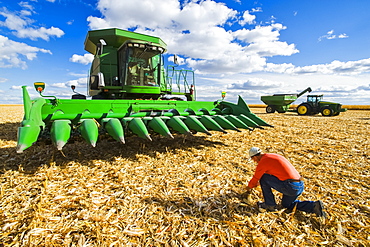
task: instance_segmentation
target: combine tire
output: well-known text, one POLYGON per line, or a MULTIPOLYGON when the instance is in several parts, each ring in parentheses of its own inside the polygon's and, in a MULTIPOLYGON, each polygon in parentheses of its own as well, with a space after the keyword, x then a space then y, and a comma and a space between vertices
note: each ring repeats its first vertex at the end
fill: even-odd
POLYGON ((323 116, 327 117, 332 116, 334 115, 334 111, 329 107, 324 107, 321 111, 322 116, 323 116))
POLYGON ((311 108, 311 106, 307 104, 302 104, 298 106, 297 111, 298 115, 310 115, 312 111, 311 108))
POLYGON ((274 113, 275 111, 275 110, 274 106, 270 106, 269 104, 266 108, 266 113, 274 113))

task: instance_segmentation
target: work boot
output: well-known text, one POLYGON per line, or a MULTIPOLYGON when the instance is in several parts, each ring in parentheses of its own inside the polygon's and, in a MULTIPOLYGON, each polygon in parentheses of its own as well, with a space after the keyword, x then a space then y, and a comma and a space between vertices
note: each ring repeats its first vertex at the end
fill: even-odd
POLYGON ((319 200, 319 201, 314 202, 313 213, 314 213, 319 217, 327 218, 326 217, 326 213, 324 211, 324 207, 322 201, 319 200))
POLYGON ((261 209, 265 209, 267 211, 272 212, 277 211, 277 210, 276 206, 268 205, 267 205, 263 202, 258 202, 257 205, 258 208, 261 209))

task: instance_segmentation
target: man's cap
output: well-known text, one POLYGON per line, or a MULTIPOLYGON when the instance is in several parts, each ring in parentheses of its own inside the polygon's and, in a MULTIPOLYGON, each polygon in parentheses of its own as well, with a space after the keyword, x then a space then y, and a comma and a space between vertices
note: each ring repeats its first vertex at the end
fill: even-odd
POLYGON ((252 147, 249 151, 249 156, 252 157, 261 153, 262 152, 260 148, 256 147, 252 147))

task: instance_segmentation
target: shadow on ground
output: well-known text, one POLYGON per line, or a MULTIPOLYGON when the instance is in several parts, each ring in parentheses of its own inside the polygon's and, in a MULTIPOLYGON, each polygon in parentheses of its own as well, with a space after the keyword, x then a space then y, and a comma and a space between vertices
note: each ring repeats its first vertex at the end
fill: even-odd
MULTIPOLYGON (((221 142, 207 140, 207 136, 201 136, 197 135, 193 136, 178 135, 174 134, 174 139, 165 138, 160 136, 152 136, 153 141, 145 140, 135 136, 127 137, 124 144, 117 142, 107 135, 100 135, 96 147, 93 147, 79 136, 72 137, 64 148, 62 152, 57 150, 52 144, 50 140, 39 141, 20 154, 16 153, 16 147, 6 148, 0 148, 0 173, 4 173, 7 170, 21 170, 27 173, 32 173, 42 165, 49 164, 54 161, 56 165, 62 166, 72 161, 78 162, 85 165, 89 165, 93 160, 103 160, 107 161, 114 160, 115 157, 120 157, 128 159, 136 159, 136 154, 143 154, 152 157, 156 157, 157 153, 176 152, 176 150, 188 150, 194 148, 199 149, 207 146, 209 147, 224 146, 225 144, 221 142)), ((15 141, 14 136, 10 139, 15 141)))

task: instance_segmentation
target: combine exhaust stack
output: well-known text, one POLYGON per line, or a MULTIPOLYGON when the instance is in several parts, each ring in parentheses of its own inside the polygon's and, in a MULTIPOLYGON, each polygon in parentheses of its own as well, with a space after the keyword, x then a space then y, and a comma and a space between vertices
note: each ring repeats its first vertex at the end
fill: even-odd
POLYGON ((57 149, 61 150, 67 143, 72 133, 78 133, 93 147, 97 146, 99 132, 105 132, 118 142, 125 143, 125 135, 130 132, 144 139, 152 140, 150 133, 154 132, 169 138, 173 138, 173 133, 188 134, 199 132, 211 135, 211 131, 217 131, 225 133, 229 130, 239 131, 243 129, 251 130, 270 125, 251 112, 248 106, 240 96, 237 104, 232 103, 221 100, 213 102, 195 101, 195 90, 194 75, 192 71, 184 70, 178 70, 173 66, 169 66, 166 73, 163 66, 162 54, 166 48, 164 42, 158 38, 117 29, 89 31, 85 43, 85 49, 95 55, 90 74, 89 85, 90 99, 83 95, 77 93, 70 99, 58 99, 53 96, 43 96, 44 83, 35 83, 35 87, 41 97, 34 100, 30 99, 26 86, 22 86, 24 105, 24 118, 18 130, 18 139, 17 152, 21 153, 37 141, 40 135, 49 136, 57 149), (104 39, 104 46, 99 43, 104 39))

